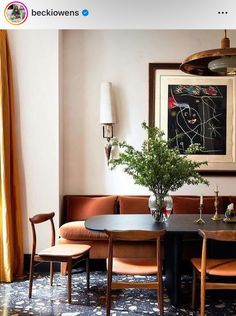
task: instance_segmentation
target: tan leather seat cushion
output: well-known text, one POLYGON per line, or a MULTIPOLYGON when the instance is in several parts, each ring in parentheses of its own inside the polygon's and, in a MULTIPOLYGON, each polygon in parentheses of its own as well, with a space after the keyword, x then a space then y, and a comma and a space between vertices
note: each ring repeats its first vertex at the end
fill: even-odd
POLYGON ((113 272, 120 274, 141 275, 147 275, 156 274, 157 272, 157 259, 155 258, 113 258, 113 272))
POLYGON ((62 238, 59 238, 57 242, 57 243, 65 245, 72 244, 83 244, 85 243, 91 246, 90 253, 90 258, 95 259, 103 259, 107 257, 107 251, 108 247, 107 244, 107 240, 88 240, 86 241, 70 240, 62 238))
POLYGON ((120 208, 120 213, 123 214, 149 214, 148 199, 150 197, 141 197, 131 196, 133 197, 127 196, 120 196, 118 200, 119 200, 120 208))
MULTIPOLYGON (((121 242, 123 241, 115 243, 114 248, 114 256, 122 258, 156 258, 156 242, 121 242)), ((99 259, 108 257, 108 240, 96 239, 92 239, 84 241, 85 240, 72 240, 61 238, 56 243, 63 244, 83 244, 85 243, 91 246, 90 254, 90 258, 95 258, 99 259)))
MULTIPOLYGON (((206 264, 206 272, 211 275, 228 276, 236 276, 236 259, 207 259, 206 264)), ((191 261, 192 263, 198 271, 201 271, 201 259, 199 258, 195 258, 191 259, 191 261)))
POLYGON ((71 196, 67 201, 66 208, 67 209, 66 214, 66 220, 67 222, 79 220, 85 220, 90 217, 92 216, 99 215, 111 214, 115 213, 115 204, 117 200, 117 196, 94 197, 75 196, 71 196))
POLYGON ((76 244, 69 244, 65 245, 61 244, 57 244, 56 246, 50 247, 39 252, 38 253, 39 256, 60 256, 64 257, 73 256, 77 256, 82 254, 89 250, 90 250, 91 247, 89 245, 81 244, 80 245, 76 244))
MULTIPOLYGON (((195 214, 199 213, 200 197, 192 197, 176 196, 172 196, 173 202, 173 213, 178 214, 195 214)), ((215 212, 214 204, 215 198, 213 197, 203 197, 203 213, 208 214, 214 214, 215 212)), ((223 201, 222 197, 218 197, 218 210, 219 214, 224 212, 223 207, 223 201)))
POLYGON ((82 240, 86 241, 87 240, 107 240, 108 238, 106 234, 105 233, 95 232, 89 230, 85 228, 85 221, 72 221, 74 222, 69 222, 62 225, 59 229, 59 236, 65 239, 72 240, 78 240, 78 241, 82 240))

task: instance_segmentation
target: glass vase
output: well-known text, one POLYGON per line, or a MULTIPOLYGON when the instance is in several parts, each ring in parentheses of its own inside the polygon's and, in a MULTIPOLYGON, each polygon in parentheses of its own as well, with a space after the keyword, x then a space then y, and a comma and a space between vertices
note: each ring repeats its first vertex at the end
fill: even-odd
POLYGON ((150 212, 152 216, 156 222, 163 222, 167 221, 172 211, 173 205, 173 201, 170 195, 163 196, 158 194, 155 195, 153 194, 151 195, 150 195, 148 204, 149 206, 150 212))

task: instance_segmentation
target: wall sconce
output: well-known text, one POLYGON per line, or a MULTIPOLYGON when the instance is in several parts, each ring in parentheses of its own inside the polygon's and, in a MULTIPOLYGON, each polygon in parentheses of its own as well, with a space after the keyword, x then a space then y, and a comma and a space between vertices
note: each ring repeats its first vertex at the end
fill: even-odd
POLYGON ((103 138, 106 138, 107 142, 105 147, 105 151, 108 163, 110 158, 111 152, 111 146, 112 148, 110 141, 113 136, 113 126, 116 122, 115 111, 113 99, 112 94, 112 83, 110 82, 103 82, 101 83, 100 104, 100 123, 102 124, 103 128, 103 138))

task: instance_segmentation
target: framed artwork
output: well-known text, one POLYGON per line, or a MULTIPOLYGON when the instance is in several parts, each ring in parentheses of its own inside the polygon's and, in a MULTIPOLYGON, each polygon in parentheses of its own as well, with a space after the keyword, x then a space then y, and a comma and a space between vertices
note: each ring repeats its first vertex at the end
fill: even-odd
POLYGON ((186 150, 190 144, 200 143, 202 149, 197 154, 189 155, 189 159, 200 160, 206 160, 208 165, 202 167, 200 171, 202 174, 215 175, 236 175, 236 147, 235 143, 236 139, 235 124, 235 77, 205 77, 188 75, 179 70, 179 64, 149 64, 149 125, 158 127, 165 132, 166 139, 176 138, 172 147, 177 147, 182 154, 186 154, 186 150))

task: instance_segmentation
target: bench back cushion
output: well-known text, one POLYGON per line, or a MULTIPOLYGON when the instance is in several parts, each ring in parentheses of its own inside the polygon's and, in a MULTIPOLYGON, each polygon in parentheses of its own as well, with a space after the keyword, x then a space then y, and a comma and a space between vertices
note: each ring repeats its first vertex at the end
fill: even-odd
MULTIPOLYGON (((185 196, 172 196, 173 202, 173 213, 178 214, 195 214, 199 213, 200 197, 198 196, 187 197, 185 196)), ((214 205, 215 197, 205 197, 204 195, 203 200, 203 213, 208 214, 213 214, 215 213, 215 209, 214 205)), ((224 212, 223 201, 222 197, 218 197, 218 210, 219 214, 224 212)))
POLYGON ((117 198, 117 196, 102 196, 98 197, 94 196, 65 196, 64 205, 64 209, 66 217, 66 222, 84 220, 92 216, 98 215, 113 214, 115 213, 117 198))
POLYGON ((118 200, 119 202, 120 210, 120 214, 143 214, 150 213, 148 206, 148 196, 141 196, 143 197, 137 196, 119 196, 118 200))

